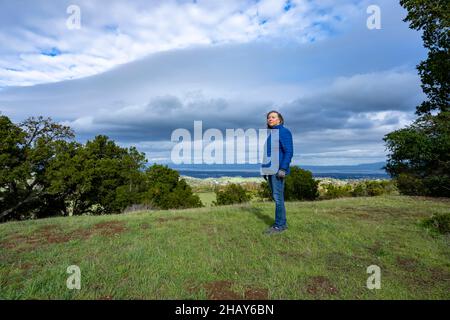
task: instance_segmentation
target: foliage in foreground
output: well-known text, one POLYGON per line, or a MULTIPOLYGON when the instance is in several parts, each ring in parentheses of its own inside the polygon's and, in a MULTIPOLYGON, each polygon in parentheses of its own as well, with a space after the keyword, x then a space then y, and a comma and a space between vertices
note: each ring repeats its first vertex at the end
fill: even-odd
POLYGON ((417 107, 416 113, 419 117, 412 125, 387 134, 384 139, 389 152, 386 169, 389 174, 397 180, 399 190, 405 195, 423 195, 437 197, 450 197, 450 56, 450 2, 446 0, 400 0, 401 5, 408 11, 407 17, 403 20, 409 22, 412 29, 423 31, 422 37, 424 45, 428 50, 428 57, 418 65, 417 69, 421 78, 422 88, 428 98, 417 107))
POLYGON ((433 215, 432 217, 428 218, 423 221, 423 226, 430 229, 435 232, 442 234, 450 234, 450 212, 448 213, 433 215))
POLYGON ((0 221, 32 219, 45 217, 90 214, 110 214, 122 212, 128 208, 138 205, 143 205, 161 209, 198 207, 202 205, 198 197, 194 196, 191 189, 175 170, 158 166, 154 166, 144 170, 146 162, 145 156, 134 147, 122 148, 106 136, 99 135, 83 144, 73 141, 74 135, 72 129, 42 117, 36 118, 32 117, 17 125, 5 116, 0 116, 0 221))

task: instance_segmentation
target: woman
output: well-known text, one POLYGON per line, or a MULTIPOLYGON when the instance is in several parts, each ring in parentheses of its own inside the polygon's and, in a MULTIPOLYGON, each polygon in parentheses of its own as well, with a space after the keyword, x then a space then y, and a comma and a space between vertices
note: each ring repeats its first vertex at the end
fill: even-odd
POLYGON ((267 127, 270 133, 266 142, 266 150, 265 155, 272 160, 271 154, 271 150, 278 151, 279 156, 273 164, 271 162, 263 164, 261 172, 267 173, 263 175, 264 179, 268 182, 272 197, 275 202, 275 223, 264 233, 271 234, 283 232, 287 229, 286 211, 285 208, 284 200, 285 178, 290 172, 289 166, 293 155, 293 141, 291 131, 284 127, 284 120, 281 114, 276 111, 271 111, 266 115, 267 123, 267 127), (278 147, 271 148, 271 137, 274 130, 277 130, 278 135, 274 135, 274 139, 278 136, 279 143, 278 147))

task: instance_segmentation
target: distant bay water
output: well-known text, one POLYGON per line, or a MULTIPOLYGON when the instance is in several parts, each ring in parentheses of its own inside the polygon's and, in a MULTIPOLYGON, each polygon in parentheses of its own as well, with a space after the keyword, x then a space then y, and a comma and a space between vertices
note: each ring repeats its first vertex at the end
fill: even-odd
MULTIPOLYGON (((319 178, 350 179, 389 179, 389 176, 383 168, 385 164, 384 162, 377 162, 379 163, 339 166, 304 166, 300 165, 301 168, 311 171, 314 177, 319 178)), ((176 165, 167 163, 166 165, 173 169, 177 170, 181 175, 204 179, 205 178, 236 177, 260 177, 259 165, 248 164, 240 165, 176 165)))
MULTIPOLYGON (((180 175, 203 179, 206 178, 234 177, 260 177, 259 172, 232 171, 206 171, 198 170, 200 171, 188 170, 178 170, 180 175)), ((321 178, 348 179, 387 179, 390 177, 386 174, 370 173, 314 173, 313 171, 313 176, 317 178, 321 178)))

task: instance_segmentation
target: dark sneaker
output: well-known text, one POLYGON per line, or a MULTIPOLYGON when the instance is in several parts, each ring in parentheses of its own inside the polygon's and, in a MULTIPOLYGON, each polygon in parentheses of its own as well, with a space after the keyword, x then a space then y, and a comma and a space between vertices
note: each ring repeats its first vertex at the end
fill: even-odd
POLYGON ((264 233, 268 235, 280 233, 286 230, 287 228, 288 227, 283 227, 273 226, 271 227, 264 232, 264 233))

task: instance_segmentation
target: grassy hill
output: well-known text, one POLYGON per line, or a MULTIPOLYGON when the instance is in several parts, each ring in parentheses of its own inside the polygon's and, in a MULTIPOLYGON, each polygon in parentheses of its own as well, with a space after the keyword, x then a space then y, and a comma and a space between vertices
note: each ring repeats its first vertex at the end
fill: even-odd
POLYGON ((354 198, 313 202, 287 202, 289 230, 283 234, 268 236, 261 234, 273 221, 273 203, 253 203, 242 205, 172 211, 141 212, 121 215, 56 218, 33 221, 0 224, 0 299, 220 299, 450 299, 450 249, 448 236, 429 234, 419 223, 423 218, 450 211, 450 201, 396 196, 368 198, 354 198), (66 289, 67 269, 69 265, 78 265, 81 270, 81 290, 66 289), (378 265, 381 269, 381 290, 366 289, 368 265, 378 265))

